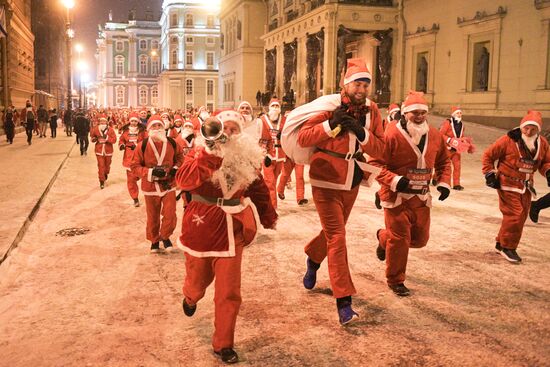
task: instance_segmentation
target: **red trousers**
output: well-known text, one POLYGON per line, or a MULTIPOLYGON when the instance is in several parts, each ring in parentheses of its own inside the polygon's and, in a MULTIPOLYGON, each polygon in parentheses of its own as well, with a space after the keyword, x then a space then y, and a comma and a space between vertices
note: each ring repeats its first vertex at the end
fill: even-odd
POLYGON ((452 155, 450 157, 451 160, 453 173, 452 174, 453 182, 453 186, 457 186, 460 185, 461 165, 461 154, 460 154, 456 152, 450 154, 452 155))
POLYGON ((412 198, 403 202, 400 206, 393 208, 385 208, 384 213, 386 229, 382 229, 379 233, 379 240, 381 247, 386 248, 386 273, 387 283, 391 285, 403 283, 405 279, 406 268, 408 259, 409 248, 420 248, 425 247, 429 239, 430 217, 430 208, 421 200, 416 195, 412 198))
POLYGON ((328 268, 332 291, 335 298, 339 298, 354 295, 356 291, 350 274, 347 255, 346 238, 346 224, 358 194, 359 189, 359 185, 349 191, 312 187, 313 199, 320 218, 321 224, 323 229, 317 236, 306 245, 305 252, 312 261, 319 264, 328 256, 328 268))
POLYGON ((128 191, 132 199, 137 199, 139 194, 139 188, 137 183, 139 180, 139 176, 133 174, 131 171, 128 170, 126 171, 127 175, 127 185, 128 191))
POLYGON ((523 194, 515 192, 501 190, 497 190, 499 197, 499 208, 503 216, 501 226, 495 241, 499 242, 503 248, 513 249, 517 248, 522 235, 524 225, 530 209, 531 201, 531 194, 528 190, 523 194))
POLYGON ((173 233, 176 227, 177 222, 176 211, 176 196, 175 191, 171 191, 163 196, 145 195, 145 199, 147 218, 146 235, 147 239, 153 243, 168 239, 173 233))
POLYGON ((277 180, 282 171, 284 163, 283 161, 277 162, 273 161, 269 167, 265 167, 265 165, 263 165, 264 180, 269 190, 272 203, 274 208, 277 208, 277 194, 276 190, 277 180))
POLYGON ((290 179, 292 171, 295 169, 296 183, 296 196, 297 202, 304 199, 305 193, 304 170, 304 165, 296 164, 291 160, 287 158, 283 165, 282 173, 277 187, 277 192, 280 194, 284 194, 286 184, 290 179))
POLYGON ((223 348, 233 348, 234 340, 235 326, 241 303, 241 266, 244 240, 242 235, 235 238, 236 253, 234 257, 194 257, 186 252, 186 275, 183 287, 183 293, 189 304, 196 304, 204 297, 206 289, 215 278, 215 294, 214 298, 215 308, 214 325, 215 329, 212 342, 214 351, 219 351, 223 348))
POLYGON ((98 173, 99 181, 103 181, 102 182, 106 181, 106 174, 107 176, 110 172, 110 168, 112 159, 112 156, 104 156, 96 155, 98 166, 98 173))

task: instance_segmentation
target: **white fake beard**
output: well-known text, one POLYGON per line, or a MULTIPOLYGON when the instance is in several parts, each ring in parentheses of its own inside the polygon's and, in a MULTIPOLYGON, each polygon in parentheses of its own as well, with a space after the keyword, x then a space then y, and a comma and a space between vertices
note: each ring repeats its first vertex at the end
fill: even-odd
POLYGON ((163 130, 150 130, 149 133, 148 133, 152 140, 156 142, 165 142, 167 141, 167 137, 165 131, 163 130))
POLYGON ((535 149, 535 143, 538 137, 538 134, 535 135, 531 137, 529 137, 522 133, 522 139, 527 147, 530 151, 534 151, 535 149))
POLYGON ((221 188, 225 195, 231 195, 238 191, 247 187, 258 178, 259 172, 263 158, 262 150, 258 145, 256 140, 246 134, 241 134, 237 135, 233 135, 227 143, 220 145, 220 154, 223 158, 221 167, 212 175, 211 180, 215 185, 221 188))
POLYGON ((457 122, 461 122, 462 117, 461 119, 461 117, 457 117, 453 116, 454 120, 457 122))
POLYGON ((163 119, 163 121, 165 129, 169 129, 170 127, 170 120, 166 119, 163 119))
POLYGON ((278 110, 269 109, 268 114, 269 117, 271 121, 277 121, 280 115, 280 111, 278 110))
POLYGON ((129 133, 134 134, 136 134, 138 131, 138 127, 136 126, 129 126, 129 133))
POLYGON ((418 145, 423 135, 425 135, 429 130, 429 126, 426 120, 423 123, 419 124, 409 121, 407 121, 407 129, 415 145, 418 145))
POLYGON ((181 133, 182 138, 186 139, 186 138, 194 133, 194 130, 192 129, 188 129, 186 128, 182 130, 181 133))
POLYGON ((252 115, 248 114, 241 114, 245 122, 246 123, 250 123, 252 120, 252 115))
POLYGON ((99 124, 98 127, 101 133, 102 132, 105 130, 106 130, 107 125, 105 124, 99 124))

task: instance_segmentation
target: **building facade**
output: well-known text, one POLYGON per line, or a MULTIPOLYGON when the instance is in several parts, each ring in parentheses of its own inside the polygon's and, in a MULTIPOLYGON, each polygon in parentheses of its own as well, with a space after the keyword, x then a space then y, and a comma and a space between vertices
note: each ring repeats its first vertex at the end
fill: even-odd
POLYGON ((264 42, 262 38, 264 28, 267 21, 265 4, 263 0, 228 0, 222 2, 220 17, 221 31, 223 35, 221 43, 221 57, 219 65, 219 105, 225 107, 236 107, 241 101, 245 100, 255 105, 257 91, 263 91, 264 71, 263 65, 264 55, 264 42))
POLYGON ((114 22, 110 14, 110 21, 100 28, 97 44, 96 58, 97 68, 97 105, 104 107, 155 107, 160 105, 158 79, 161 66, 160 43, 161 29, 157 21, 153 19, 152 14, 147 14, 145 20, 135 20, 135 11, 131 11, 127 22, 114 22))
POLYGON ((528 108, 541 110, 544 117, 550 117, 550 0, 479 0, 475 1, 389 0, 263 0, 263 8, 255 1, 226 0, 221 7, 223 50, 220 68, 221 84, 226 79, 236 80, 229 98, 234 105, 241 99, 249 99, 259 90, 266 95, 277 95, 285 101, 287 108, 307 102, 319 96, 339 91, 347 59, 357 57, 364 59, 373 75, 370 97, 381 105, 402 101, 409 89, 423 90, 435 113, 448 114, 451 105, 461 105, 470 120, 505 127, 513 126, 528 108), (235 34, 245 35, 258 32, 258 26, 246 20, 245 6, 254 6, 254 19, 265 19, 263 34, 262 81, 255 77, 248 78, 250 53, 241 52, 243 39, 235 40, 235 34), (246 83, 238 81, 247 77, 246 83), (237 42, 228 47, 228 42, 237 42))
POLYGON ((55 97, 56 102, 54 107, 58 108, 64 106, 67 92, 66 67, 65 61, 66 57, 65 32, 65 20, 64 9, 61 3, 56 0, 32 0, 32 30, 35 36, 34 44, 35 56, 35 89, 39 91, 47 92, 55 97))
POLYGON ((218 95, 218 66, 220 54, 220 29, 218 16, 219 8, 215 1, 209 2, 198 0, 179 1, 175 0, 164 0, 162 7, 162 14, 160 22, 162 29, 162 34, 160 38, 162 66, 162 71, 159 78, 160 96, 161 106, 175 109, 205 106, 212 112, 216 107, 218 95))
POLYGON ((2 96, 1 101, 2 106, 13 105, 18 108, 25 106, 26 100, 32 99, 34 92, 34 75, 35 71, 34 48, 34 36, 31 30, 31 1, 27 0, 0 0, 0 7, 3 10, 5 18, 4 28, 7 34, 0 35, 1 47, 1 84, 0 82, 2 96))

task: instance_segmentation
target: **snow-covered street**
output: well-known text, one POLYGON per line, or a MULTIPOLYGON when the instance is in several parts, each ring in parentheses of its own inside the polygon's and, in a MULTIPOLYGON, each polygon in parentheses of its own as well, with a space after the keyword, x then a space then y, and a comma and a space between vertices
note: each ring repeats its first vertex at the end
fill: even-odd
MULTIPOLYGON (((244 251, 242 283, 243 302, 237 323, 235 347, 244 366, 550 366, 550 212, 542 212, 538 225, 528 221, 518 251, 523 259, 522 265, 511 265, 493 250, 501 218, 496 191, 485 186, 480 159, 483 150, 505 131, 466 122, 466 135, 473 136, 478 148, 475 154, 463 157, 462 192, 452 190, 448 201, 433 200, 430 240, 426 248, 410 251, 406 285, 413 291, 409 298, 398 298, 386 285, 383 263, 376 258, 376 230, 383 225, 383 212, 374 208, 374 194, 379 185, 361 189, 347 227, 348 251, 351 273, 358 292, 353 301, 361 320, 349 327, 340 327, 325 262, 320 268, 316 289, 307 292, 301 284, 306 262, 303 247, 321 229, 309 186, 305 190, 310 205, 298 207, 292 190, 280 204, 277 231, 263 230, 255 243, 244 251)), ((181 289, 185 273, 183 252, 150 255, 145 235, 145 209, 142 195, 140 208, 134 208, 126 187, 126 175, 121 163, 122 155, 116 148, 112 168, 104 191, 99 188, 96 161, 91 143, 88 156, 81 157, 78 149, 74 148, 17 248, 0 267, 0 366, 214 366, 222 363, 212 354, 211 337, 213 330, 213 286, 209 289, 192 319, 183 315, 181 289), (59 237, 55 232, 72 227, 88 228, 89 232, 81 236, 59 237)), ((36 139, 28 148, 21 133, 12 147, 0 142, 0 156, 3 223, 0 227, 0 248, 4 254, 75 141, 60 131, 58 139, 36 139)), ((534 180, 540 196, 549 191, 544 178, 538 174, 534 180)), ((172 240, 179 236, 183 209, 181 200, 178 204, 178 226, 172 240)), ((443 118, 431 117, 429 122, 438 127, 443 118)))

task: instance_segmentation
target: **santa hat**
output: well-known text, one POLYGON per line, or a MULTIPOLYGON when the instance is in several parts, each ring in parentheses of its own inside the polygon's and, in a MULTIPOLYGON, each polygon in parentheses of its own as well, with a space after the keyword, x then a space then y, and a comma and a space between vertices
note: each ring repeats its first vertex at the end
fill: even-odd
POLYGON ((174 122, 180 121, 183 122, 183 117, 182 119, 181 115, 175 115, 174 122))
POLYGON ((200 106, 197 112, 199 114, 203 111, 207 111, 205 106, 200 106))
POLYGON ((416 110, 423 110, 427 112, 429 110, 427 101, 425 99, 422 92, 413 91, 411 90, 402 105, 402 112, 405 113, 410 112, 416 110))
POLYGON ((400 106, 399 108, 398 104, 393 103, 389 105, 388 110, 388 114, 392 114, 392 113, 400 111, 400 106))
POLYGON ((236 122, 238 125, 241 132, 243 131, 243 128, 244 120, 241 114, 234 110, 230 109, 223 109, 225 110, 216 111, 214 115, 215 117, 225 125, 226 122, 231 121, 236 122))
POLYGON ((520 124, 520 128, 523 128, 524 126, 531 125, 537 126, 538 130, 541 131, 542 129, 542 116, 541 112, 534 110, 529 110, 527 114, 522 119, 520 124))
POLYGON ((274 105, 276 104, 277 105, 280 107, 280 102, 278 98, 275 97, 271 99, 268 106, 270 108, 274 105))
POLYGON ((134 119, 138 121, 139 121, 139 116, 137 112, 131 112, 128 117, 130 122, 131 121, 134 119))
POLYGON ((246 105, 247 106, 252 110, 252 107, 250 103, 246 101, 242 101, 239 105, 237 109, 237 111, 240 111, 241 107, 242 107, 246 105))
POLYGON ((162 113, 161 113, 160 117, 162 118, 166 116, 168 118, 170 118, 170 116, 168 112, 164 112, 162 113))
POLYGON ((99 120, 97 121, 105 120, 107 122, 108 120, 106 115, 104 114, 99 114, 101 115, 98 115, 97 119, 99 120))
POLYGON ((194 131, 195 129, 195 127, 192 121, 188 120, 186 120, 183 124, 184 129, 186 127, 191 127, 194 131))
POLYGON ((157 123, 162 125, 164 128, 164 123, 159 115, 155 114, 157 115, 152 115, 149 119, 147 123, 147 130, 150 130, 151 126, 157 123))
POLYGON ((462 112, 461 108, 456 106, 452 106, 451 109, 451 116, 455 117, 455 115, 457 112, 461 112, 462 114, 462 112))
POLYGON ((372 79, 372 75, 368 69, 364 60, 359 58, 355 58, 347 60, 347 70, 345 74, 344 81, 344 85, 345 85, 354 81, 361 80, 368 81, 369 83, 372 79))

